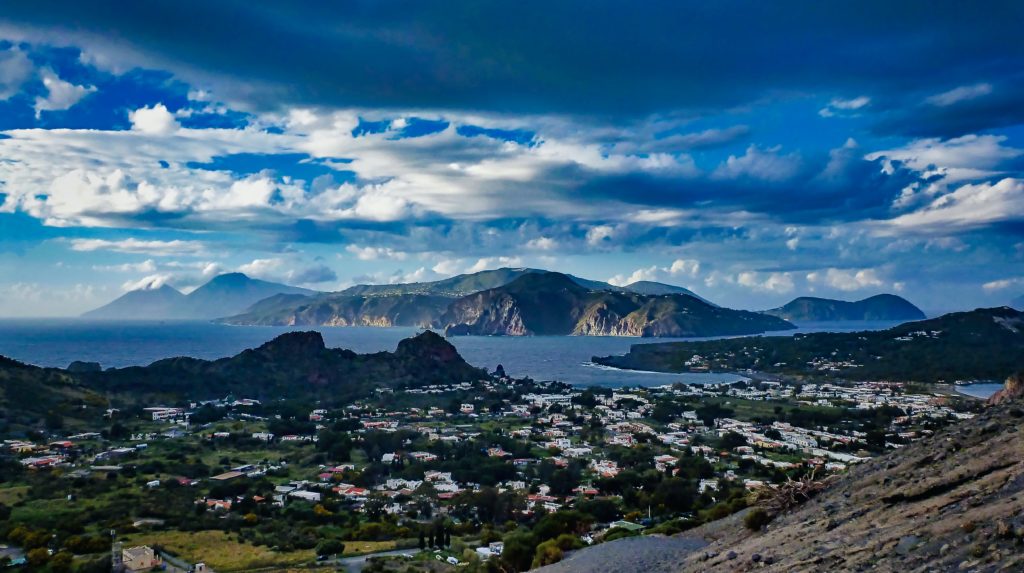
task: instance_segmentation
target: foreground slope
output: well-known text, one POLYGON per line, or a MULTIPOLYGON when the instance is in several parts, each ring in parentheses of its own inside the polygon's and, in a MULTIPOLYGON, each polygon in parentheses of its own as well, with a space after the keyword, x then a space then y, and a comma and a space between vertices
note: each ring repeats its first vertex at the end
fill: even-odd
POLYGON ((890 294, 881 294, 857 301, 848 301, 811 297, 799 297, 778 308, 764 311, 765 313, 792 321, 844 321, 855 320, 862 321, 885 320, 922 320, 927 316, 917 307, 902 297, 890 294))
POLYGON ((756 313, 720 308, 686 294, 648 296, 632 293, 589 289, 579 284, 569 276, 557 273, 527 274, 504 286, 476 293, 453 302, 440 320, 449 335, 573 335, 671 337, 737 335, 795 328, 792 324, 780 319, 756 313))
POLYGON ((947 428, 932 436, 852 469, 814 499, 775 519, 763 532, 751 533, 737 520, 685 533, 713 542, 710 546, 693 554, 679 567, 679 571, 764 571, 768 572, 817 571, 1024 571, 1024 471, 1024 409, 1019 399, 990 408, 978 417, 947 428))

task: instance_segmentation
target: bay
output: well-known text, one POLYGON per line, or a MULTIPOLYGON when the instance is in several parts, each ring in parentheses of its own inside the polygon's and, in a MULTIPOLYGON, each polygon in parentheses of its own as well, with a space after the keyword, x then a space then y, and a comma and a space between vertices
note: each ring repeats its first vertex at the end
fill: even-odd
MULTIPOLYGON (((185 356, 207 359, 222 358, 259 345, 287 331, 314 330, 321 332, 328 347, 346 348, 362 353, 394 350, 400 340, 414 335, 422 330, 409 327, 380 328, 374 327, 299 327, 231 326, 202 321, 100 321, 81 319, 0 320, 0 355, 40 366, 63 367, 76 360, 98 362, 105 368, 148 364, 163 358, 185 356)), ((517 377, 529 376, 537 380, 556 380, 582 386, 655 386, 680 382, 694 384, 737 381, 743 377, 733 374, 672 374, 619 370, 590 363, 591 357, 626 353, 633 344, 694 340, 662 338, 544 336, 528 337, 490 337, 468 336, 448 338, 469 363, 492 370, 500 363, 510 375, 517 377)), ((898 322, 880 321, 851 321, 847 322, 801 324, 799 329, 769 334, 787 336, 800 332, 876 330, 895 326, 898 322)))

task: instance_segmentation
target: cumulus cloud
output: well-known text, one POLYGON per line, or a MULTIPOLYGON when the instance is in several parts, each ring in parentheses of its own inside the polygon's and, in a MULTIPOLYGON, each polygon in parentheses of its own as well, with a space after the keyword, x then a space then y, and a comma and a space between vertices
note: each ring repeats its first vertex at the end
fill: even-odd
POLYGON ((868 160, 886 159, 898 161, 919 172, 926 173, 941 174, 944 180, 950 182, 972 179, 992 175, 994 169, 1009 160, 1015 159, 1024 154, 1024 150, 1003 145, 1007 139, 1004 135, 976 135, 972 134, 945 140, 937 138, 928 138, 915 140, 902 147, 874 152, 865 155, 868 160))
POLYGON ((625 286, 638 281, 666 282, 682 278, 696 278, 700 272, 701 266, 699 261, 687 259, 676 259, 670 266, 663 266, 653 265, 649 267, 639 268, 635 270, 629 275, 618 274, 608 279, 608 283, 617 286, 625 286))
POLYGON ((586 242, 592 246, 596 246, 610 243, 615 237, 616 231, 614 227, 607 225, 596 225, 587 230, 586 235, 586 242))
POLYGON ((727 179, 750 178, 773 182, 783 181, 791 178, 799 172, 801 164, 801 159, 799 153, 794 153, 782 155, 779 147, 763 149, 755 145, 750 145, 743 156, 730 155, 713 173, 713 177, 719 179, 727 179))
POLYGON ((401 251, 397 251, 389 247, 376 247, 370 246, 348 245, 345 250, 354 255, 357 259, 366 261, 382 259, 403 260, 407 259, 407 253, 401 251))
POLYGON ((40 78, 47 92, 45 97, 40 96, 36 98, 34 106, 36 117, 40 118, 42 111, 59 111, 68 110, 86 96, 96 91, 94 86, 79 86, 63 80, 54 72, 49 69, 45 69, 40 72, 40 78))
POLYGON ((148 134, 163 135, 172 133, 178 130, 180 126, 174 115, 162 103, 158 103, 150 107, 145 107, 134 110, 129 113, 129 119, 132 125, 132 129, 148 134))
POLYGON ((789 272, 769 272, 746 271, 738 273, 736 277, 736 283, 744 287, 754 290, 781 294, 785 294, 793 291, 795 286, 792 274, 789 272))
POLYGON ((814 284, 823 284, 842 291, 852 291, 883 286, 884 282, 880 279, 875 269, 848 269, 830 268, 822 272, 815 271, 807 274, 807 282, 814 284))
POLYGON ((549 237, 538 237, 528 241, 525 245, 527 249, 545 251, 555 250, 559 245, 557 240, 549 237))
POLYGON ((901 230, 947 233, 955 229, 961 230, 984 227, 1000 222, 1024 219, 1024 180, 1012 178, 1005 178, 995 183, 965 184, 948 193, 940 195, 922 208, 896 217, 881 223, 880 232, 891 233, 901 230))

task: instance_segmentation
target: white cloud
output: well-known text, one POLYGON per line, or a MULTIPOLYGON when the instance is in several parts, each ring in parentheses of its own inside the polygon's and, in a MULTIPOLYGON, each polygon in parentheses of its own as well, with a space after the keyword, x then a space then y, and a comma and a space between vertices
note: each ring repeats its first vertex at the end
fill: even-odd
POLYGON ((1024 216, 1024 180, 1010 178, 1006 178, 994 183, 965 184, 949 193, 939 196, 922 208, 883 222, 880 230, 883 234, 903 229, 933 230, 947 233, 954 229, 963 229, 976 228, 999 222, 1019 219, 1024 216))
POLYGON ((993 90, 991 85, 987 83, 979 83, 973 85, 961 86, 926 98, 925 102, 933 106, 944 107, 949 106, 964 101, 975 99, 990 94, 993 90))
POLYGON ((772 272, 768 273, 753 271, 746 271, 738 274, 736 278, 736 283, 749 289, 783 294, 791 292, 795 287, 792 274, 788 272, 772 272))
POLYGON ((700 271, 701 265, 699 261, 688 259, 676 259, 670 266, 653 265, 649 267, 635 269, 629 276, 618 274, 608 279, 608 283, 617 286, 625 286, 640 281, 668 282, 681 277, 696 278, 700 271))
POLYGON ((32 64, 26 54, 17 48, 11 48, 0 52, 0 101, 6 100, 17 94, 26 80, 30 77, 32 70, 32 64))
POLYGON ((1014 287, 1024 286, 1024 277, 1014 277, 1012 278, 1002 279, 984 283, 982 286, 985 291, 994 291, 1003 290, 1014 287))
POLYGON ((868 268, 862 269, 846 269, 830 268, 823 272, 808 273, 807 278, 808 282, 814 284, 823 284, 842 291, 854 291, 866 288, 883 286, 884 282, 879 278, 876 270, 868 268))
POLYGON ((162 103, 158 103, 150 107, 143 107, 129 112, 129 118, 132 124, 132 129, 149 134, 160 135, 164 135, 172 133, 178 130, 180 126, 174 115, 162 103))
POLYGON ((823 117, 833 117, 839 112, 846 112, 858 110, 870 104, 871 100, 868 96, 860 96, 852 99, 834 99, 826 106, 819 111, 819 115, 823 117))
POLYGON ((34 104, 36 116, 38 119, 43 111, 61 111, 69 109, 90 93, 95 92, 96 88, 92 86, 79 86, 65 81, 58 77, 56 73, 49 69, 45 69, 40 72, 40 77, 47 92, 47 97, 37 97, 34 104))
POLYGON ((356 256, 357 259, 366 261, 382 259, 403 260, 407 259, 407 253, 401 251, 397 251, 388 247, 377 247, 367 246, 363 247, 356 245, 347 245, 346 251, 356 256))
POLYGON ((461 259, 447 259, 438 262, 432 267, 432 271, 440 275, 447 276, 451 276, 459 274, 462 263, 461 259))
POLYGON ((121 287, 123 291, 146 290, 154 290, 160 288, 165 285, 169 284, 172 277, 168 274, 153 274, 134 281, 126 281, 121 287))
POLYGON ((548 237, 539 237, 529 240, 525 245, 527 249, 545 251, 555 250, 559 244, 555 239, 548 237))
POLYGON ((775 147, 764 150, 755 145, 750 145, 743 156, 730 155, 714 172, 712 176, 718 179, 735 179, 747 177, 767 181, 776 182, 788 180, 798 173, 801 163, 800 155, 796 153, 785 155, 779 155, 780 147, 775 147))
POLYGON ((284 265, 285 261, 279 258, 254 259, 254 260, 238 267, 238 271, 252 277, 272 280, 278 277, 284 265))
POLYGON ((519 267, 523 266, 523 262, 520 257, 500 256, 495 257, 487 257, 478 259, 474 264, 464 270, 465 273, 472 273, 504 267, 519 267))
POLYGON ((937 138, 928 138, 916 140, 902 147, 870 153, 865 158, 872 161, 879 159, 897 160, 914 170, 922 173, 943 175, 945 181, 958 181, 992 175, 994 170, 1004 162, 1022 156, 1024 150, 1003 146, 1007 136, 995 135, 967 135, 945 140, 937 138))
POLYGON ((130 238, 119 240, 93 239, 74 239, 70 241, 72 250, 79 251, 111 251, 127 253, 149 254, 154 256, 193 255, 206 252, 206 244, 200 241, 178 240, 163 241, 157 240, 142 240, 130 238))
POLYGON ((598 225, 590 228, 586 234, 586 242, 590 245, 595 246, 605 244, 610 242, 615 238, 616 232, 614 227, 607 225, 598 225))
POLYGON ((93 266, 93 269, 99 271, 125 272, 148 273, 154 273, 157 269, 157 265, 153 259, 149 259, 138 263, 126 263, 118 265, 101 265, 93 266))

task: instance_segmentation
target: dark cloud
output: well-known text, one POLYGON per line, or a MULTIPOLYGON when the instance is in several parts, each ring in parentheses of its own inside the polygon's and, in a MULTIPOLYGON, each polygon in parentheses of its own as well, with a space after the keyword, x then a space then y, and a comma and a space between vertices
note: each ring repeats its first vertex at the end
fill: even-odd
POLYGON ((67 37, 109 57, 128 47, 139 61, 170 68, 192 79, 201 79, 255 105, 276 105, 282 102, 344 106, 436 108, 632 116, 677 109, 723 108, 782 91, 851 92, 881 95, 892 92, 931 91, 1020 72, 1024 42, 1015 41, 1024 15, 1024 4, 1010 0, 980 5, 955 1, 781 2, 701 2, 653 1, 636 5, 589 1, 439 4, 423 2, 291 2, 284 4, 190 1, 159 3, 117 2, 95 4, 60 0, 7 4, 1 17, 18 30, 58 40, 67 37))
POLYGON ((323 264, 318 264, 298 271, 289 276, 289 280, 297 284, 316 284, 328 282, 337 281, 338 277, 335 271, 323 264))

